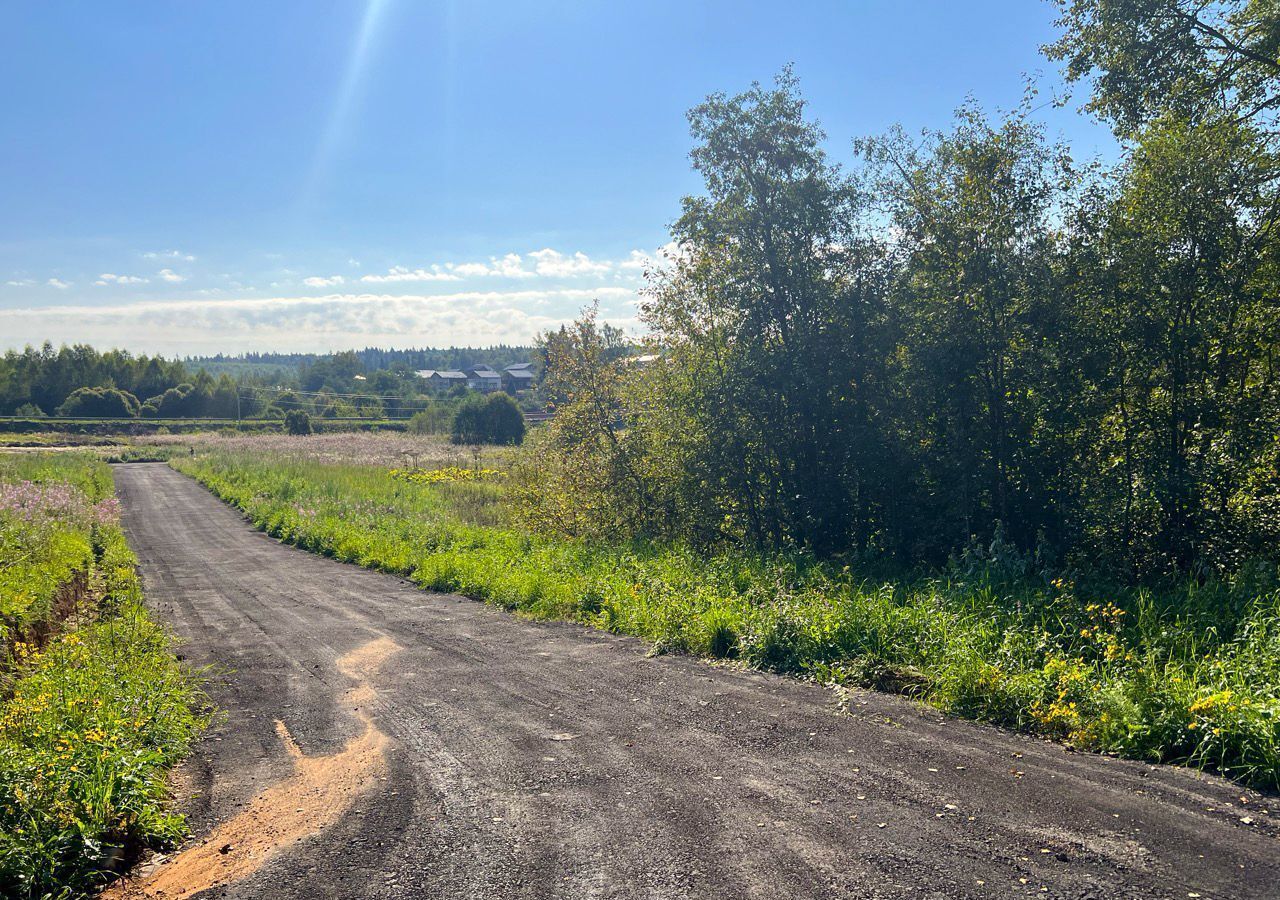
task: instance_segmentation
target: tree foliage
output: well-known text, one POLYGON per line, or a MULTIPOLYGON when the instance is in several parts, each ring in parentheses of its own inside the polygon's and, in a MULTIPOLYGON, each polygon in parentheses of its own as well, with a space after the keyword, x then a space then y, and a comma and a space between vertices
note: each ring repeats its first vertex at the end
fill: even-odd
POLYGON ((1192 122, 1224 114, 1231 120, 1275 124, 1280 104, 1280 6, 1270 0, 1056 0, 1062 13, 1057 25, 1064 30, 1059 40, 1045 48, 1049 57, 1065 62, 1065 75, 1072 81, 1093 77, 1094 91, 1088 108, 1112 122, 1123 136, 1135 137, 1150 123, 1170 113, 1192 122))
POLYGON ((133 418, 139 415, 140 405, 136 397, 129 393, 113 388, 79 388, 71 393, 66 400, 57 410, 57 415, 69 417, 120 418, 133 418))
MULTIPOLYGON (((791 74, 737 96, 714 95, 690 112, 694 165, 706 184, 673 225, 673 256, 654 274, 643 309, 652 364, 612 356, 594 313, 543 338, 547 388, 558 398, 557 415, 528 463, 524 508, 532 523, 579 533, 608 533, 806 549, 821 556, 886 555, 914 564, 995 542, 1026 560, 1102 567, 1139 579, 1198 568, 1234 571, 1256 556, 1276 560, 1280 394, 1276 293, 1277 157, 1258 117, 1232 117, 1204 102, 1202 84, 1169 72, 1163 105, 1130 87, 1119 68, 1098 82, 1097 108, 1114 113, 1127 151, 1113 170, 1076 166, 1066 148, 1048 143, 1025 105, 995 120, 968 104, 949 130, 913 139, 900 132, 855 142, 857 165, 849 174, 828 161, 791 74)), ((1072 15, 1093 27, 1143 3, 1074 3, 1072 15)), ((1097 65, 1119 66, 1097 36, 1063 38, 1097 65)), ((1267 20, 1260 3, 1230 21, 1267 20)))
POLYGON ((309 414, 303 410, 293 409, 284 413, 284 426, 286 433, 296 436, 305 436, 313 433, 313 428, 309 414))
POLYGON ((649 480, 636 468, 642 459, 654 460, 655 455, 643 451, 638 442, 647 432, 627 425, 634 418, 627 407, 628 382, 633 374, 624 364, 622 353, 626 345, 620 330, 598 322, 598 309, 592 306, 579 320, 544 335, 537 346, 547 371, 543 387, 555 417, 531 442, 516 473, 517 492, 524 498, 520 506, 530 525, 571 534, 635 533, 646 530, 654 519, 653 499, 646 488, 649 480))
POLYGON ((452 428, 452 441, 458 444, 487 444, 508 445, 521 443, 524 437, 525 427, 523 415, 515 401, 505 393, 497 392, 482 396, 474 395, 462 402, 454 416, 452 428))

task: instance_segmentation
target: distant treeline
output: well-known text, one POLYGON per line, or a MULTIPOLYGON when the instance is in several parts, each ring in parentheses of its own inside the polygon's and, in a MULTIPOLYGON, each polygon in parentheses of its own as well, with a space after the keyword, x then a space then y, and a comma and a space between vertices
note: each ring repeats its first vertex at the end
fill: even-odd
MULTIPOLYGON (((494 345, 486 348, 463 347, 407 349, 368 348, 347 352, 358 361, 362 371, 424 369, 458 370, 486 363, 499 370, 508 365, 529 361, 534 348, 528 346, 494 345)), ((245 371, 261 373, 301 369, 335 354, 293 353, 245 353, 237 355, 220 354, 206 357, 188 357, 185 362, 193 368, 203 368, 215 373, 225 371, 234 374, 245 371)))
POLYGON ((371 349, 330 354, 248 354, 242 357, 221 356, 181 361, 114 350, 100 351, 88 345, 54 347, 48 342, 40 348, 29 347, 0 356, 0 416, 35 416, 198 418, 280 418, 292 408, 326 418, 369 417, 407 418, 432 406, 433 400, 414 371, 423 368, 454 368, 486 362, 496 368, 535 358, 532 347, 459 348, 402 351, 371 349))
POLYGON ((216 379, 207 372, 189 370, 183 362, 113 350, 100 352, 87 345, 63 346, 55 350, 48 342, 43 347, 7 352, 0 360, 0 415, 64 415, 106 417, 146 415, 170 417, 194 415, 235 417, 238 385, 225 375, 216 379))

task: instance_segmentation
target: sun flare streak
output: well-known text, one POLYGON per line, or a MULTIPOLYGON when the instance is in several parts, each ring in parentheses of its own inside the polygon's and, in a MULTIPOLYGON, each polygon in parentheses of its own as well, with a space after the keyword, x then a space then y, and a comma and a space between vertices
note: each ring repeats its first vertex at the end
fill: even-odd
POLYGON ((370 52, 381 21, 392 0, 368 0, 356 37, 325 128, 317 147, 303 195, 304 201, 309 201, 314 198, 345 131, 354 101, 368 63, 370 52))

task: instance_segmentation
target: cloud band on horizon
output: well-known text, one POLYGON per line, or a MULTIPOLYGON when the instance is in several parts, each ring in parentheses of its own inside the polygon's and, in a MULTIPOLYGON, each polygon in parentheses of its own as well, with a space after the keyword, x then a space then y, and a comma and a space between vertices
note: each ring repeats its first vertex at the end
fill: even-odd
POLYGON ((617 286, 558 288, 511 291, 471 291, 430 295, 399 295, 380 293, 339 293, 316 296, 266 298, 151 300, 109 306, 73 305, 0 309, 0 334, 5 334, 8 349, 40 344, 54 333, 67 343, 89 343, 99 347, 120 347, 152 353, 185 354, 271 350, 306 352, 374 345, 395 346, 525 344, 537 335, 574 317, 583 306, 599 299, 604 320, 636 332, 639 324, 635 317, 636 289, 617 286))

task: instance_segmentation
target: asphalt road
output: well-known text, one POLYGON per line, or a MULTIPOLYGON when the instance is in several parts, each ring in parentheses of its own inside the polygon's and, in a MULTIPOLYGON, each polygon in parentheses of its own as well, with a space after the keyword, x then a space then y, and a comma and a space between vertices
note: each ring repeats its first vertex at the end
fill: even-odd
POLYGON ((836 694, 819 686, 673 656, 650 656, 644 643, 573 625, 530 622, 463 598, 426 593, 400 579, 335 562, 275 543, 195 483, 160 464, 116 467, 126 531, 140 559, 149 602, 188 642, 184 651, 195 664, 218 666, 210 691, 227 716, 203 739, 180 781, 196 836, 190 848, 145 869, 128 891, 136 895, 256 898, 941 898, 1280 898, 1280 801, 1186 770, 1103 758, 944 716, 901 698, 855 693, 842 713, 836 694))

